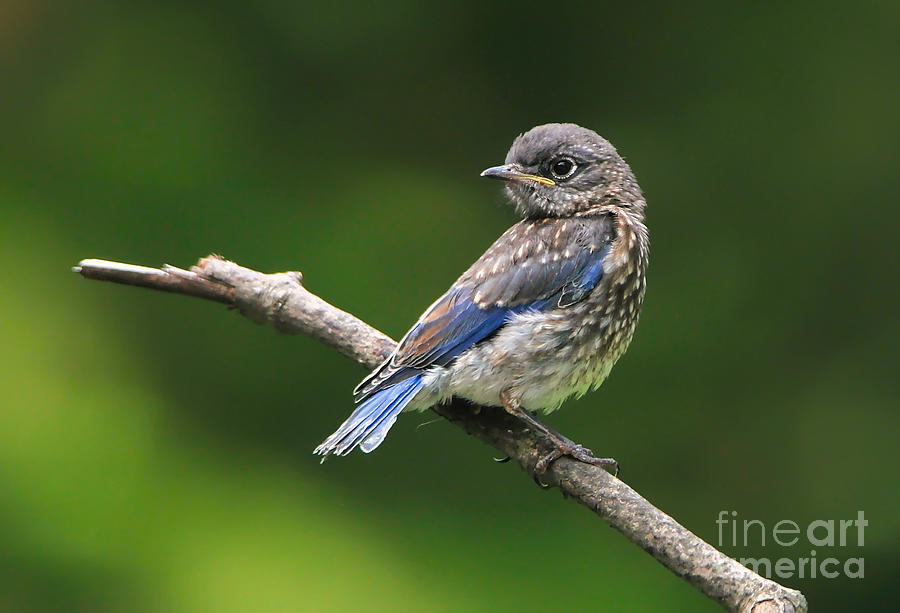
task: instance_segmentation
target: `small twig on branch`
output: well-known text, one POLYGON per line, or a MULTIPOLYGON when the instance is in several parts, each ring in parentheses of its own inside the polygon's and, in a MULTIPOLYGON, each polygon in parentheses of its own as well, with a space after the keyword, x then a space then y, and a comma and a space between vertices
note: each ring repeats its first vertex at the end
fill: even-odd
MULTIPOLYGON (((255 322, 273 325, 279 332, 307 334, 369 368, 374 368, 388 356, 395 345, 395 341, 351 315, 329 304, 303 287, 300 272, 264 274, 211 255, 201 260, 189 271, 167 266, 156 269, 94 259, 84 260, 74 270, 86 278, 138 286, 203 298, 230 305, 255 322)), ((564 457, 552 463, 542 479, 590 509, 673 572, 731 611, 743 613, 805 613, 808 604, 800 592, 782 586, 755 573, 702 540, 655 507, 626 484, 599 467, 589 465, 564 457)), ((537 461, 547 453, 551 444, 505 412, 489 407, 474 407, 460 400, 432 408, 436 413, 517 461, 530 475, 537 461)))

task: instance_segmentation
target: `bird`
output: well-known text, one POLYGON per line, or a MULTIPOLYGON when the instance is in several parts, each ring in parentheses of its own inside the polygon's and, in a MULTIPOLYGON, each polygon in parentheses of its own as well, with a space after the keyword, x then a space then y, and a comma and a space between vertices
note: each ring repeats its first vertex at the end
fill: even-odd
POLYGON ((342 425, 314 450, 314 454, 344 456, 357 447, 366 454, 378 448, 402 411, 424 410, 455 397, 483 406, 500 407, 549 438, 553 448, 535 465, 535 474, 545 472, 551 462, 564 455, 595 465, 618 467, 613 458, 596 458, 590 450, 567 439, 537 420, 533 413, 555 411, 568 397, 579 397, 601 385, 631 342, 645 296, 650 237, 645 222, 646 201, 631 169, 610 142, 591 130, 572 123, 549 123, 535 127, 515 138, 503 165, 487 168, 480 176, 505 181, 505 194, 522 220, 510 227, 427 309, 385 360, 353 390, 357 407, 342 425))

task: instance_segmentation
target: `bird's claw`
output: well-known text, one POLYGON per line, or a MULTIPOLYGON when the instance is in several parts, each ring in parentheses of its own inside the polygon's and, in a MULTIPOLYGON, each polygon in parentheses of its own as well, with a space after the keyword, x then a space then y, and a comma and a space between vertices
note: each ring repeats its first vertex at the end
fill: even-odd
POLYGON ((553 485, 545 483, 540 479, 540 474, 536 471, 532 476, 534 481, 540 489, 545 490, 550 489, 553 485))
MULTIPOLYGON (((550 489, 552 485, 542 482, 540 479, 539 473, 536 470, 532 475, 532 477, 535 482, 540 488, 545 490, 550 489)), ((499 458, 493 457, 492 460, 498 463, 506 463, 511 460, 511 456, 507 455, 507 456, 499 458)), ((542 473, 545 471, 541 471, 541 475, 542 473)))
POLYGON ((550 464, 557 459, 565 455, 565 452, 561 446, 557 446, 548 454, 542 457, 536 464, 534 469, 536 477, 546 472, 550 464))
POLYGON ((596 466, 607 467, 613 467, 612 474, 617 477, 619 470, 618 462, 612 458, 598 458, 594 456, 591 450, 577 444, 571 443, 563 443, 557 445, 552 451, 540 459, 535 466, 535 476, 545 473, 551 463, 563 456, 569 456, 580 462, 596 466))
POLYGON ((568 455, 581 462, 596 466, 607 467, 611 467, 613 476, 617 476, 619 471, 619 466, 617 461, 613 458, 599 458, 594 456, 591 450, 579 445, 575 445, 575 447, 568 455))

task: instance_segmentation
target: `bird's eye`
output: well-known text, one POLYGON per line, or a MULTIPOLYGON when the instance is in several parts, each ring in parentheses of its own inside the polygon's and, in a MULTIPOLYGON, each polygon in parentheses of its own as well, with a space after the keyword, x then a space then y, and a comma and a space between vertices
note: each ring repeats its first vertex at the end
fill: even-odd
POLYGON ((563 158, 552 163, 550 167, 551 174, 557 179, 565 179, 573 175, 576 169, 576 164, 571 159, 563 158))

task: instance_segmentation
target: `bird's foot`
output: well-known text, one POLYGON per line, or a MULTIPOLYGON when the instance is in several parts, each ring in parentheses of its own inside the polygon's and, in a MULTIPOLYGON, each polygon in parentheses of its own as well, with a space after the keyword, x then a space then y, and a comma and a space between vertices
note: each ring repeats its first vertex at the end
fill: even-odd
POLYGON ((507 390, 500 393, 501 404, 507 412, 523 421, 527 424, 553 441, 554 448, 551 452, 540 459, 535 466, 533 477, 535 481, 543 490, 551 487, 540 480, 540 476, 546 472, 551 463, 563 456, 569 456, 583 463, 605 467, 612 467, 611 473, 615 476, 619 475, 619 467, 617 461, 612 458, 598 458, 588 449, 572 441, 551 429, 537 419, 530 413, 522 408, 521 404, 507 390))
POLYGON ((569 456, 578 461, 595 466, 608 467, 612 468, 611 472, 614 476, 618 475, 619 468, 618 463, 614 458, 599 458, 594 456, 592 451, 563 437, 559 437, 559 440, 554 441, 556 446, 552 451, 540 459, 535 466, 535 476, 545 473, 551 463, 563 456, 569 456))

